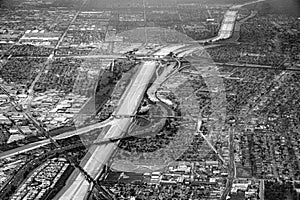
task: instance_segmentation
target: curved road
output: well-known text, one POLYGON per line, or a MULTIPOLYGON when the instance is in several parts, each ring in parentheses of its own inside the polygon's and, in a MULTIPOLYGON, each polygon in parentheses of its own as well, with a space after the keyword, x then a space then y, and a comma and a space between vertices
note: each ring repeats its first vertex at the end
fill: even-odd
MULTIPOLYGON (((135 78, 128 87, 127 91, 124 94, 119 107, 115 114, 118 115, 133 115, 136 113, 148 85, 148 84, 155 72, 157 63, 154 61, 148 61, 143 63, 135 78)), ((94 178, 97 179, 104 166, 110 158, 117 146, 115 143, 110 143, 104 145, 93 147, 90 151, 89 157, 84 164, 83 169, 94 178)), ((115 119, 112 121, 106 121, 105 123, 92 125, 72 132, 70 132, 54 137, 54 139, 64 138, 84 133, 110 124, 111 126, 103 138, 101 134, 97 140, 101 140, 104 138, 121 137, 129 127, 132 120, 131 118, 124 118, 122 119, 115 119)), ((59 198, 63 200, 80 200, 85 199, 88 192, 91 188, 90 184, 81 173, 75 179, 59 198)), ((232 11, 228 10, 225 15, 218 35, 217 37, 207 40, 216 41, 222 39, 226 39, 230 37, 234 28, 234 24, 237 16, 237 11, 232 11)), ((49 144, 49 140, 46 140, 24 146, 24 147, 0 154, 0 159, 4 158, 49 144)), ((165 47, 154 54, 154 56, 163 57, 172 52, 184 47, 184 45, 175 45, 173 46, 165 47)), ((241 5, 233 6, 229 9, 238 9, 243 6, 263 1, 265 0, 260 0, 241 5)), ((230 180, 231 184, 233 179, 231 176, 230 180)), ((228 187, 227 190, 231 188, 232 187, 228 187)), ((203 42, 202 40, 197 42, 203 42)))

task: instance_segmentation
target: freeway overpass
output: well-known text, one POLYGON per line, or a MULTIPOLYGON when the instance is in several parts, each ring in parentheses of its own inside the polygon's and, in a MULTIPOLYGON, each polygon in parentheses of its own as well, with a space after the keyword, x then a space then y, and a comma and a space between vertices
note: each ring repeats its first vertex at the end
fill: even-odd
MULTIPOLYGON (((52 137, 55 140, 59 140, 71 137, 77 135, 81 135, 100 128, 107 126, 111 124, 111 119, 109 119, 103 122, 94 124, 84 127, 78 129, 73 131, 66 132, 62 134, 52 137)), ((17 148, 0 153, 0 159, 4 159, 21 153, 28 152, 28 151, 36 149, 49 144, 51 143, 49 139, 44 139, 46 140, 39 141, 22 146, 17 148)))
MULTIPOLYGON (((94 124, 84 127, 78 129, 73 131, 67 132, 64 133, 53 137, 54 140, 59 140, 74 136, 75 135, 81 135, 93 130, 104 127, 113 123, 113 117, 112 117, 107 120, 103 122, 94 124)), ((163 47, 163 49, 159 49, 154 55, 147 56, 154 59, 153 60, 145 63, 153 62, 160 59, 154 58, 152 57, 156 56, 160 56, 162 57, 170 53, 171 51, 183 53, 183 52, 192 50, 195 51, 199 49, 199 45, 186 45, 180 44, 176 45, 172 45, 163 47)), ((36 142, 4 152, 0 153, 0 159, 4 159, 15 155, 33 150, 51 143, 49 139, 47 139, 40 141, 36 142)), ((121 114, 117 115, 115 112, 116 116, 135 116, 135 113, 129 115, 125 114, 121 114)), ((16 109, 21 110, 23 110, 17 105, 15 105, 16 109)), ((105 58, 109 58, 111 55, 106 56, 108 57, 104 56, 105 58)), ((118 54, 116 57, 119 56, 118 54)), ((3 91, 5 91, 4 88, 3 91)), ((6 94, 9 95, 9 93, 6 94)), ((95 55, 98 56, 100 55, 95 55)))
MULTIPOLYGON (((123 95, 118 108, 114 113, 114 115, 125 116, 135 115, 145 92, 147 88, 148 84, 156 70, 156 59, 148 61, 144 61, 140 68, 136 73, 135 77, 131 82, 123 95)), ((80 164, 84 170, 94 179, 97 179, 99 175, 102 171, 104 166, 110 158, 117 146, 114 142, 109 144, 92 146, 87 157, 83 158, 84 162, 80 164)), ((98 137, 95 143, 100 142, 104 139, 106 139, 122 137, 131 124, 132 118, 123 118, 121 119, 112 119, 108 122, 101 124, 97 124, 86 127, 76 131, 63 134, 53 139, 66 138, 75 135, 81 134, 107 125, 111 125, 108 131, 98 137)), ((77 174, 74 180, 68 185, 64 189, 57 198, 60 199, 73 200, 77 200, 85 199, 87 194, 91 188, 92 184, 90 184, 82 174, 77 174)), ((181 45, 176 45, 164 47, 165 49, 157 51, 154 56, 164 57, 172 51, 177 51, 181 48, 180 53, 187 54, 182 51, 183 49, 189 52, 192 48, 194 52, 199 48, 194 46, 196 45, 187 46, 180 44, 181 45)), ((5 156, 0 154, 0 158, 3 158, 43 146, 50 143, 49 139, 22 147, 11 152, 5 152, 5 156)))
MULTIPOLYGON (((156 61, 147 61, 142 64, 139 70, 135 79, 131 83, 125 92, 121 100, 121 104, 115 112, 114 115, 133 115, 136 113, 142 99, 149 83, 156 70, 156 61)), ((108 143, 110 144, 101 145, 90 149, 87 161, 83 163, 83 168, 89 175, 95 179, 97 179, 99 175, 102 171, 104 167, 117 147, 116 143, 108 143)), ((61 200, 81 200, 86 198, 89 191, 91 187, 90 183, 86 180, 82 174, 78 174, 74 181, 69 185, 68 185, 66 190, 57 198, 61 200)), ((106 138, 122 137, 129 127, 132 120, 132 118, 124 118, 122 119, 114 119, 111 128, 107 132, 104 137, 100 135, 96 141, 96 142, 106 138)))

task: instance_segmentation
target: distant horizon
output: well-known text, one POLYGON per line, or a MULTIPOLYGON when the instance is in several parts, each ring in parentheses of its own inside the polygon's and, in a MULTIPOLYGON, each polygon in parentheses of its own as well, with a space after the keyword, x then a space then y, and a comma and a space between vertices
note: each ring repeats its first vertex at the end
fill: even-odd
POLYGON ((300 1, 298 0, 266 0, 269 4, 272 9, 270 12, 278 12, 283 14, 292 15, 300 17, 300 1))
MULTIPOLYGON (((266 11, 269 13, 274 12, 284 14, 296 16, 300 17, 300 1, 298 0, 265 0, 265 2, 268 6, 266 7, 271 8, 266 11)), ((212 4, 210 3, 223 4, 242 4, 246 2, 250 2, 254 0, 161 0, 144 0, 149 3, 159 2, 163 4, 179 4, 188 3, 186 4, 193 3, 204 3, 212 4)), ((6 4, 10 2, 10 0, 0 0, 0 9, 5 2, 6 4)), ((117 0, 113 0, 107 1, 109 0, 103 0, 103 2, 114 4, 115 3, 119 1, 117 0)), ((141 1, 139 0, 123 0, 123 3, 127 1, 128 2, 132 3, 136 1, 137 2, 141 1)), ((98 1, 101 2, 101 0, 98 1)), ((66 1, 61 1, 64 2, 66 1)))

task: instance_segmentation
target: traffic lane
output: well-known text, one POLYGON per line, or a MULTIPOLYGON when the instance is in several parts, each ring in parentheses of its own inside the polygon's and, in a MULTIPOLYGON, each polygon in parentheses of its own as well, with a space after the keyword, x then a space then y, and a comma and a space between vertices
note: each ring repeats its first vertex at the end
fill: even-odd
MULTIPOLYGON (((81 172, 77 169, 75 169, 73 173, 71 175, 67 180, 65 185, 71 187, 65 188, 67 187, 63 187, 63 189, 59 191, 59 193, 55 196, 54 200, 64 199, 73 199, 73 196, 79 195, 75 192, 73 191, 77 191, 80 187, 82 188, 87 186, 84 185, 89 184, 86 180, 85 177, 83 177, 81 172)), ((90 147, 88 153, 85 155, 80 164, 80 166, 84 166, 89 160, 93 153, 97 147, 98 146, 94 145, 90 147)), ((101 133, 98 137, 96 141, 99 141, 100 139, 105 137, 105 133, 111 128, 111 124, 103 129, 101 133)))
MULTIPOLYGON (((120 108, 121 112, 125 111, 126 113, 133 114, 135 108, 143 95, 143 94, 146 89, 146 83, 150 81, 155 71, 156 67, 156 62, 152 61, 148 61, 150 62, 145 62, 139 74, 133 83, 125 97, 123 102, 120 108), (139 96, 135 99, 136 101, 133 105, 130 101, 134 96, 131 95, 139 96), (138 89, 135 88, 138 86, 138 89)), ((103 145, 99 146, 93 151, 84 167, 85 171, 90 174, 93 178, 97 177, 109 159, 111 155, 115 150, 117 146, 115 143, 110 143, 103 145)), ((88 183, 82 174, 80 174, 73 183, 62 196, 62 199, 84 199, 87 193, 89 188, 86 183, 88 183)), ((112 126, 105 135, 104 138, 118 137, 125 133, 132 119, 130 118, 125 118, 123 119, 119 119, 114 121, 115 125, 112 126)))
MULTIPOLYGON (((110 143, 104 145, 98 146, 96 147, 90 156, 89 160, 88 161, 83 168, 89 175, 95 179, 98 177, 101 172, 101 171, 106 164, 117 147, 117 143, 110 143)), ((76 179, 74 183, 69 187, 67 191, 63 196, 66 197, 71 196, 72 198, 70 199, 85 199, 85 197, 88 192, 90 185, 83 175, 79 174, 76 179)), ((105 136, 105 138, 108 138, 120 136, 120 131, 122 134, 122 129, 126 129, 127 124, 129 125, 128 121, 132 120, 130 119, 126 119, 126 118, 122 120, 118 120, 118 125, 114 125, 105 136)))
POLYGON ((174 51, 187 45, 183 44, 179 44, 181 45, 176 44, 178 45, 169 46, 161 49, 153 54, 155 56, 165 56, 169 54, 169 53, 174 51))
MULTIPOLYGON (((138 77, 133 83, 131 87, 124 100, 123 105, 121 105, 120 112, 126 114, 134 114, 135 110, 142 98, 146 89, 147 84, 152 77, 156 67, 156 62, 150 61, 144 64, 140 73, 141 77, 138 77), (131 101, 133 98, 134 102, 131 101)), ((112 154, 118 146, 114 143, 109 143, 109 144, 98 146, 93 153, 89 160, 84 167, 84 168, 91 176, 96 178, 100 171, 110 158, 111 154, 112 154)), ((106 134, 104 138, 110 138, 122 136, 125 132, 130 124, 132 119, 128 118, 120 119, 115 121, 115 125, 109 129, 108 133, 106 134)), ((86 187, 84 183, 80 184, 75 184, 80 186, 79 191, 82 191, 82 193, 85 193, 86 187)), ((83 179, 80 176, 79 179, 83 179)), ((72 189, 73 191, 76 189, 72 189)), ((82 196, 81 194, 78 196, 82 196)))
MULTIPOLYGON (((49 139, 45 139, 45 140, 40 141, 25 145, 21 147, 0 153, 0 159, 3 159, 16 155, 32 150, 36 149, 49 144, 51 143, 49 139)), ((103 122, 92 125, 78 129, 74 131, 67 132, 53 137, 53 139, 58 140, 67 138, 72 136, 79 135, 83 134, 96 129, 99 128, 103 128, 101 127, 107 126, 111 123, 110 120, 103 123, 103 122)))
POLYGON ((150 81, 156 69, 156 62, 154 61, 148 61, 144 63, 140 72, 140 78, 136 79, 133 83, 131 87, 132 88, 128 93, 126 97, 123 102, 122 106, 117 113, 117 115, 133 115, 137 111, 139 104, 142 99, 150 81))
MULTIPOLYGON (((89 152, 91 153, 91 155, 88 161, 85 165, 84 170, 88 173, 94 178, 96 178, 103 168, 105 164, 109 159, 111 155, 115 150, 117 146, 115 143, 104 144, 106 145, 97 146, 96 148, 93 152, 89 152)), ((84 177, 80 174, 66 192, 63 196, 65 197, 68 196, 72 198, 80 199, 84 199, 89 187, 87 186, 87 182, 84 177)), ((125 118, 123 119, 116 120, 115 125, 110 129, 107 133, 104 138, 109 138, 121 136, 128 127, 131 121, 131 119, 125 118)), ((140 93, 140 91, 136 91, 134 86, 133 88, 135 92, 133 93, 135 94, 140 93)), ((128 112, 128 107, 124 107, 125 108, 125 112, 128 112)), ((137 104, 134 105, 130 104, 132 108, 133 107, 137 104)), ((128 93, 129 96, 132 93, 128 93)), ((125 102, 127 102, 127 99, 125 99, 125 102)), ((125 104, 125 106, 128 106, 128 104, 125 104)))

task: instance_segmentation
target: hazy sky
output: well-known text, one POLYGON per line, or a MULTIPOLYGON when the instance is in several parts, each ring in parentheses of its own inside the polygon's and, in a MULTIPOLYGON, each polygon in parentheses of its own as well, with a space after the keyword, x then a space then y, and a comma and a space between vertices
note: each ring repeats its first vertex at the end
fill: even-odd
POLYGON ((300 16, 300 0, 267 0, 267 2, 270 2, 270 6, 276 11, 278 11, 291 14, 300 16))
MULTIPOLYGON (((269 3, 267 11, 274 12, 274 11, 289 14, 300 17, 300 0, 266 0, 265 2, 269 3)), ((215 3, 232 4, 236 4, 253 1, 254 0, 144 0, 149 3, 147 4, 155 3, 168 4, 172 4, 176 5, 178 3, 207 3, 211 4, 215 3)), ((95 2, 99 1, 100 5, 102 1, 104 3, 111 2, 122 2, 122 4, 126 4, 132 5, 129 3, 136 2, 134 1, 142 3, 142 0, 90 0, 95 2)), ((4 4, 5 5, 9 6, 11 1, 12 0, 0 0, 0 6, 4 4)), ((71 2, 73 1, 64 0, 64 2, 71 2)), ((52 1, 56 1, 54 0, 49 0, 52 1)), ((59 3, 59 0, 55 0, 58 1, 59 3)))

